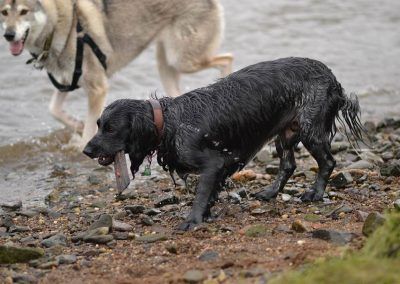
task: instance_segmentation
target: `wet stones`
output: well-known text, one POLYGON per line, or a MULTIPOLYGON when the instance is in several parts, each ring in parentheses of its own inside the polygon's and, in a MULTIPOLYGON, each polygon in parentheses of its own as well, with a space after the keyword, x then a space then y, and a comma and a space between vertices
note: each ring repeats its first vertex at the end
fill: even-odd
POLYGON ((0 264, 26 263, 32 260, 37 259, 43 256, 44 256, 44 250, 43 250, 39 248, 31 248, 23 247, 23 248, 11 246, 0 246, 0 264))
POLYGON ((125 206, 124 209, 129 212, 133 214, 138 214, 143 213, 146 209, 146 207, 142 205, 127 205, 129 206, 125 206))
POLYGON ((385 220, 384 216, 381 214, 377 212, 371 212, 367 217, 364 223, 362 230, 363 235, 368 236, 372 234, 377 228, 384 224, 385 220))
POLYGON ((336 188, 343 188, 347 185, 353 181, 353 179, 350 173, 346 172, 341 172, 332 177, 330 184, 336 188))
POLYGON ((3 209, 7 211, 16 211, 22 208, 22 201, 12 201, 10 202, 4 202, 0 203, 0 207, 3 209))
POLYGON ((393 161, 393 162, 382 165, 380 169, 380 172, 382 176, 394 176, 399 177, 400 175, 400 161, 393 161))
POLYGON ((156 208, 160 208, 167 205, 179 204, 179 198, 174 195, 169 195, 171 196, 165 196, 157 200, 154 205, 156 208))

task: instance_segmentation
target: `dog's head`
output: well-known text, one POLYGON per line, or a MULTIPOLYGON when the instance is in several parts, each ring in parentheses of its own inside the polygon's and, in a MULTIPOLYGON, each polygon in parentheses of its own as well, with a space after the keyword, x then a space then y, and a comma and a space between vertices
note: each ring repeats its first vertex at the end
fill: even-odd
POLYGON ((47 17, 42 7, 40 0, 0 0, 0 21, 4 30, 4 38, 8 41, 11 54, 15 56, 20 55, 23 51, 26 43, 35 41, 39 34, 41 33, 45 26, 47 21, 47 17))
POLYGON ((83 153, 92 158, 97 158, 100 165, 106 166, 113 163, 116 153, 122 150, 129 154, 131 162, 131 170, 133 175, 137 172, 145 157, 151 153, 157 147, 157 134, 153 119, 152 108, 148 102, 139 100, 117 100, 106 108, 97 122, 98 130, 95 136, 89 141, 84 150, 83 153))

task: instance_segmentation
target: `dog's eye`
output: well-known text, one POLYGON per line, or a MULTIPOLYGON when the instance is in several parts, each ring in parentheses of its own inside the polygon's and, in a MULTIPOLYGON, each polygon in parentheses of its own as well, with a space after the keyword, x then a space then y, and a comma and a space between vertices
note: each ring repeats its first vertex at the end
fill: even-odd
POLYGON ((20 15, 22 15, 22 16, 27 14, 29 11, 27 9, 23 9, 20 11, 20 15))
POLYGON ((8 16, 8 11, 6 10, 2 10, 1 12, 3 16, 8 16))

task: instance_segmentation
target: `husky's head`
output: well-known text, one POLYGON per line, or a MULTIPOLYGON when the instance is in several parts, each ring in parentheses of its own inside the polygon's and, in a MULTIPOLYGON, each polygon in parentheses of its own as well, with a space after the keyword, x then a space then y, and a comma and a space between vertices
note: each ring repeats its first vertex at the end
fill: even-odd
POLYGON ((31 44, 35 41, 46 25, 47 17, 42 7, 41 2, 43 0, 0 0, 0 21, 4 30, 4 38, 10 43, 10 51, 12 55, 17 56, 21 54, 26 44, 31 44))

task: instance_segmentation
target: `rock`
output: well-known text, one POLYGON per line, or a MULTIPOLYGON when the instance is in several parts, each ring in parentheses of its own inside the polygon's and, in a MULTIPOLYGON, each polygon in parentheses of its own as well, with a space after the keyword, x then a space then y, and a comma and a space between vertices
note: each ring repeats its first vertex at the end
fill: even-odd
POLYGON ((241 198, 248 198, 248 194, 246 188, 242 187, 236 192, 241 198))
POLYGON ((321 220, 321 216, 314 214, 305 214, 304 216, 304 220, 310 222, 319 222, 321 220))
POLYGON ((344 151, 348 149, 349 145, 347 142, 335 142, 331 144, 331 152, 332 154, 336 154, 340 152, 344 151))
POLYGON ((88 178, 88 182, 92 185, 98 185, 102 183, 102 182, 101 178, 96 175, 90 175, 88 178))
POLYGON ((107 205, 108 204, 104 201, 97 201, 93 203, 90 206, 90 207, 95 208, 105 208, 107 205))
POLYGON ((267 165, 265 171, 268 174, 274 175, 278 174, 279 170, 279 167, 274 165, 267 165))
POLYGON ((238 194, 234 192, 229 192, 228 197, 229 200, 234 204, 240 204, 242 200, 239 194, 238 194))
POLYGON ((382 159, 385 161, 386 161, 390 160, 394 158, 394 156, 393 152, 385 152, 381 154, 382 159))
POLYGON ((343 245, 347 244, 352 241, 352 239, 356 236, 352 233, 338 231, 330 230, 319 229, 321 230, 316 230, 312 231, 312 237, 321 239, 332 242, 336 244, 343 245))
POLYGON ((384 216, 381 214, 377 212, 371 212, 367 217, 363 225, 362 232, 365 236, 369 236, 370 235, 379 227, 384 224, 385 220, 384 216))
POLYGON ((57 245, 66 246, 67 246, 66 240, 67 242, 67 240, 65 236, 61 234, 56 234, 58 235, 55 235, 42 241, 41 244, 43 246, 47 248, 49 248, 57 245))
POLYGON ((22 208, 22 201, 12 201, 10 202, 2 202, 0 205, 0 207, 4 209, 5 210, 10 211, 14 211, 18 210, 22 208))
POLYGON ((9 228, 9 233, 17 233, 26 232, 32 230, 29 227, 25 226, 13 226, 9 228))
POLYGON ((35 284, 39 282, 37 278, 31 275, 25 274, 17 274, 12 277, 13 283, 33 284, 35 284))
POLYGON ((259 151, 256 156, 257 161, 258 161, 265 164, 269 162, 273 159, 271 151, 270 152, 269 147, 265 147, 259 151))
POLYGON ((128 187, 127 189, 126 189, 120 194, 116 196, 116 199, 119 200, 136 199, 138 196, 136 189, 128 187))
POLYGON ((143 214, 141 214, 139 218, 140 218, 140 221, 143 225, 150 226, 154 225, 154 222, 150 216, 143 214))
POLYGON ((346 167, 346 169, 370 169, 370 170, 374 168, 374 164, 371 163, 367 161, 364 160, 360 160, 353 163, 346 167))
POLYGON ((216 252, 211 250, 207 250, 201 254, 198 258, 200 261, 211 261, 217 259, 219 256, 220 255, 216 252))
POLYGON ((286 202, 290 201, 292 197, 290 196, 292 195, 286 194, 282 194, 281 197, 284 202, 286 202))
POLYGON ((279 225, 274 228, 274 232, 278 232, 287 233, 293 233, 293 232, 288 226, 281 224, 279 225))
POLYGON ((342 188, 344 187, 353 181, 351 174, 347 172, 341 172, 332 177, 332 178, 330 182, 331 185, 337 188, 342 188))
POLYGON ((299 233, 303 233, 307 231, 307 229, 303 223, 299 220, 296 220, 292 223, 291 228, 292 230, 299 233))
POLYGON ((127 232, 113 232, 113 234, 112 234, 115 240, 127 240, 129 237, 129 233, 127 232))
POLYGON ((166 205, 179 204, 179 198, 174 195, 170 195, 172 196, 166 196, 161 198, 155 202, 155 206, 156 208, 160 208, 166 205))
POLYGON ((14 226, 15 226, 13 221, 11 217, 8 215, 3 215, 3 216, 0 220, 0 227, 4 227, 8 229, 14 226))
POLYGON ((145 235, 137 237, 136 240, 140 242, 149 243, 153 243, 159 241, 163 241, 167 240, 167 236, 166 236, 163 234, 148 234, 150 235, 145 235))
POLYGON ((176 244, 177 243, 169 243, 171 244, 167 244, 165 247, 168 252, 172 254, 178 254, 178 248, 176 244))
POLYGON ((358 210, 356 212, 356 217, 359 222, 365 222, 366 218, 367 220, 368 214, 368 213, 358 210))
POLYGON ((142 205, 129 205, 124 207, 125 210, 131 212, 133 214, 138 214, 143 213, 146 209, 146 207, 142 205))
POLYGON ((150 208, 152 209, 148 209, 144 211, 144 215, 145 214, 149 216, 155 216, 161 213, 161 211, 160 210, 155 208, 150 208))
POLYGON ((86 242, 98 244, 106 244, 114 240, 114 237, 111 235, 90 235, 92 236, 88 236, 83 239, 86 242))
POLYGON ((89 228, 89 230, 91 230, 103 227, 108 227, 111 231, 113 224, 112 216, 107 214, 102 214, 99 219, 92 224, 89 228))
POLYGON ((394 207, 398 210, 400 210, 400 199, 397 199, 394 203, 394 207))
POLYGON ((380 171, 381 175, 384 176, 392 176, 399 177, 400 175, 400 161, 393 161, 395 162, 387 163, 381 166, 380 171))
POLYGON ((202 282, 205 278, 205 276, 203 272, 199 270, 190 270, 186 272, 183 277, 184 281, 188 283, 198 283, 202 282))
POLYGON ((232 180, 236 182, 245 182, 249 181, 254 180, 256 179, 257 175, 253 170, 242 170, 242 171, 234 173, 232 176, 232 180))
POLYGON ((129 224, 125 223, 115 220, 113 220, 113 227, 112 225, 113 230, 118 231, 132 231, 134 227, 129 224))
POLYGON ((77 256, 75 255, 60 255, 56 257, 57 262, 61 265, 65 264, 66 265, 73 264, 77 262, 77 256))
POLYGON ((245 231, 244 234, 249 237, 260 237, 264 236, 268 233, 268 229, 265 225, 261 224, 256 224, 258 225, 253 225, 248 227, 245 231))
POLYGON ((380 185, 376 184, 373 184, 368 187, 370 190, 376 191, 380 191, 381 188, 380 185))
POLYGON ((362 160, 365 160, 374 164, 375 165, 380 165, 384 163, 383 159, 379 156, 369 151, 364 151, 366 152, 363 152, 359 155, 362 160))
POLYGON ((39 213, 35 211, 31 210, 22 210, 24 211, 20 211, 16 213, 17 215, 25 217, 30 218, 37 216, 39 213))
POLYGON ((58 266, 58 262, 56 261, 51 261, 43 263, 38 266, 39 269, 51 269, 58 266))
POLYGON ((4 246, 0 246, 0 264, 25 263, 35 259, 41 258, 44 254, 45 253, 43 249, 35 248, 22 248, 11 246, 6 246, 2 245, 4 246))
POLYGON ((22 238, 19 240, 21 244, 22 243, 31 243, 35 241, 35 237, 34 239, 32 236, 27 236, 29 237, 22 238))

